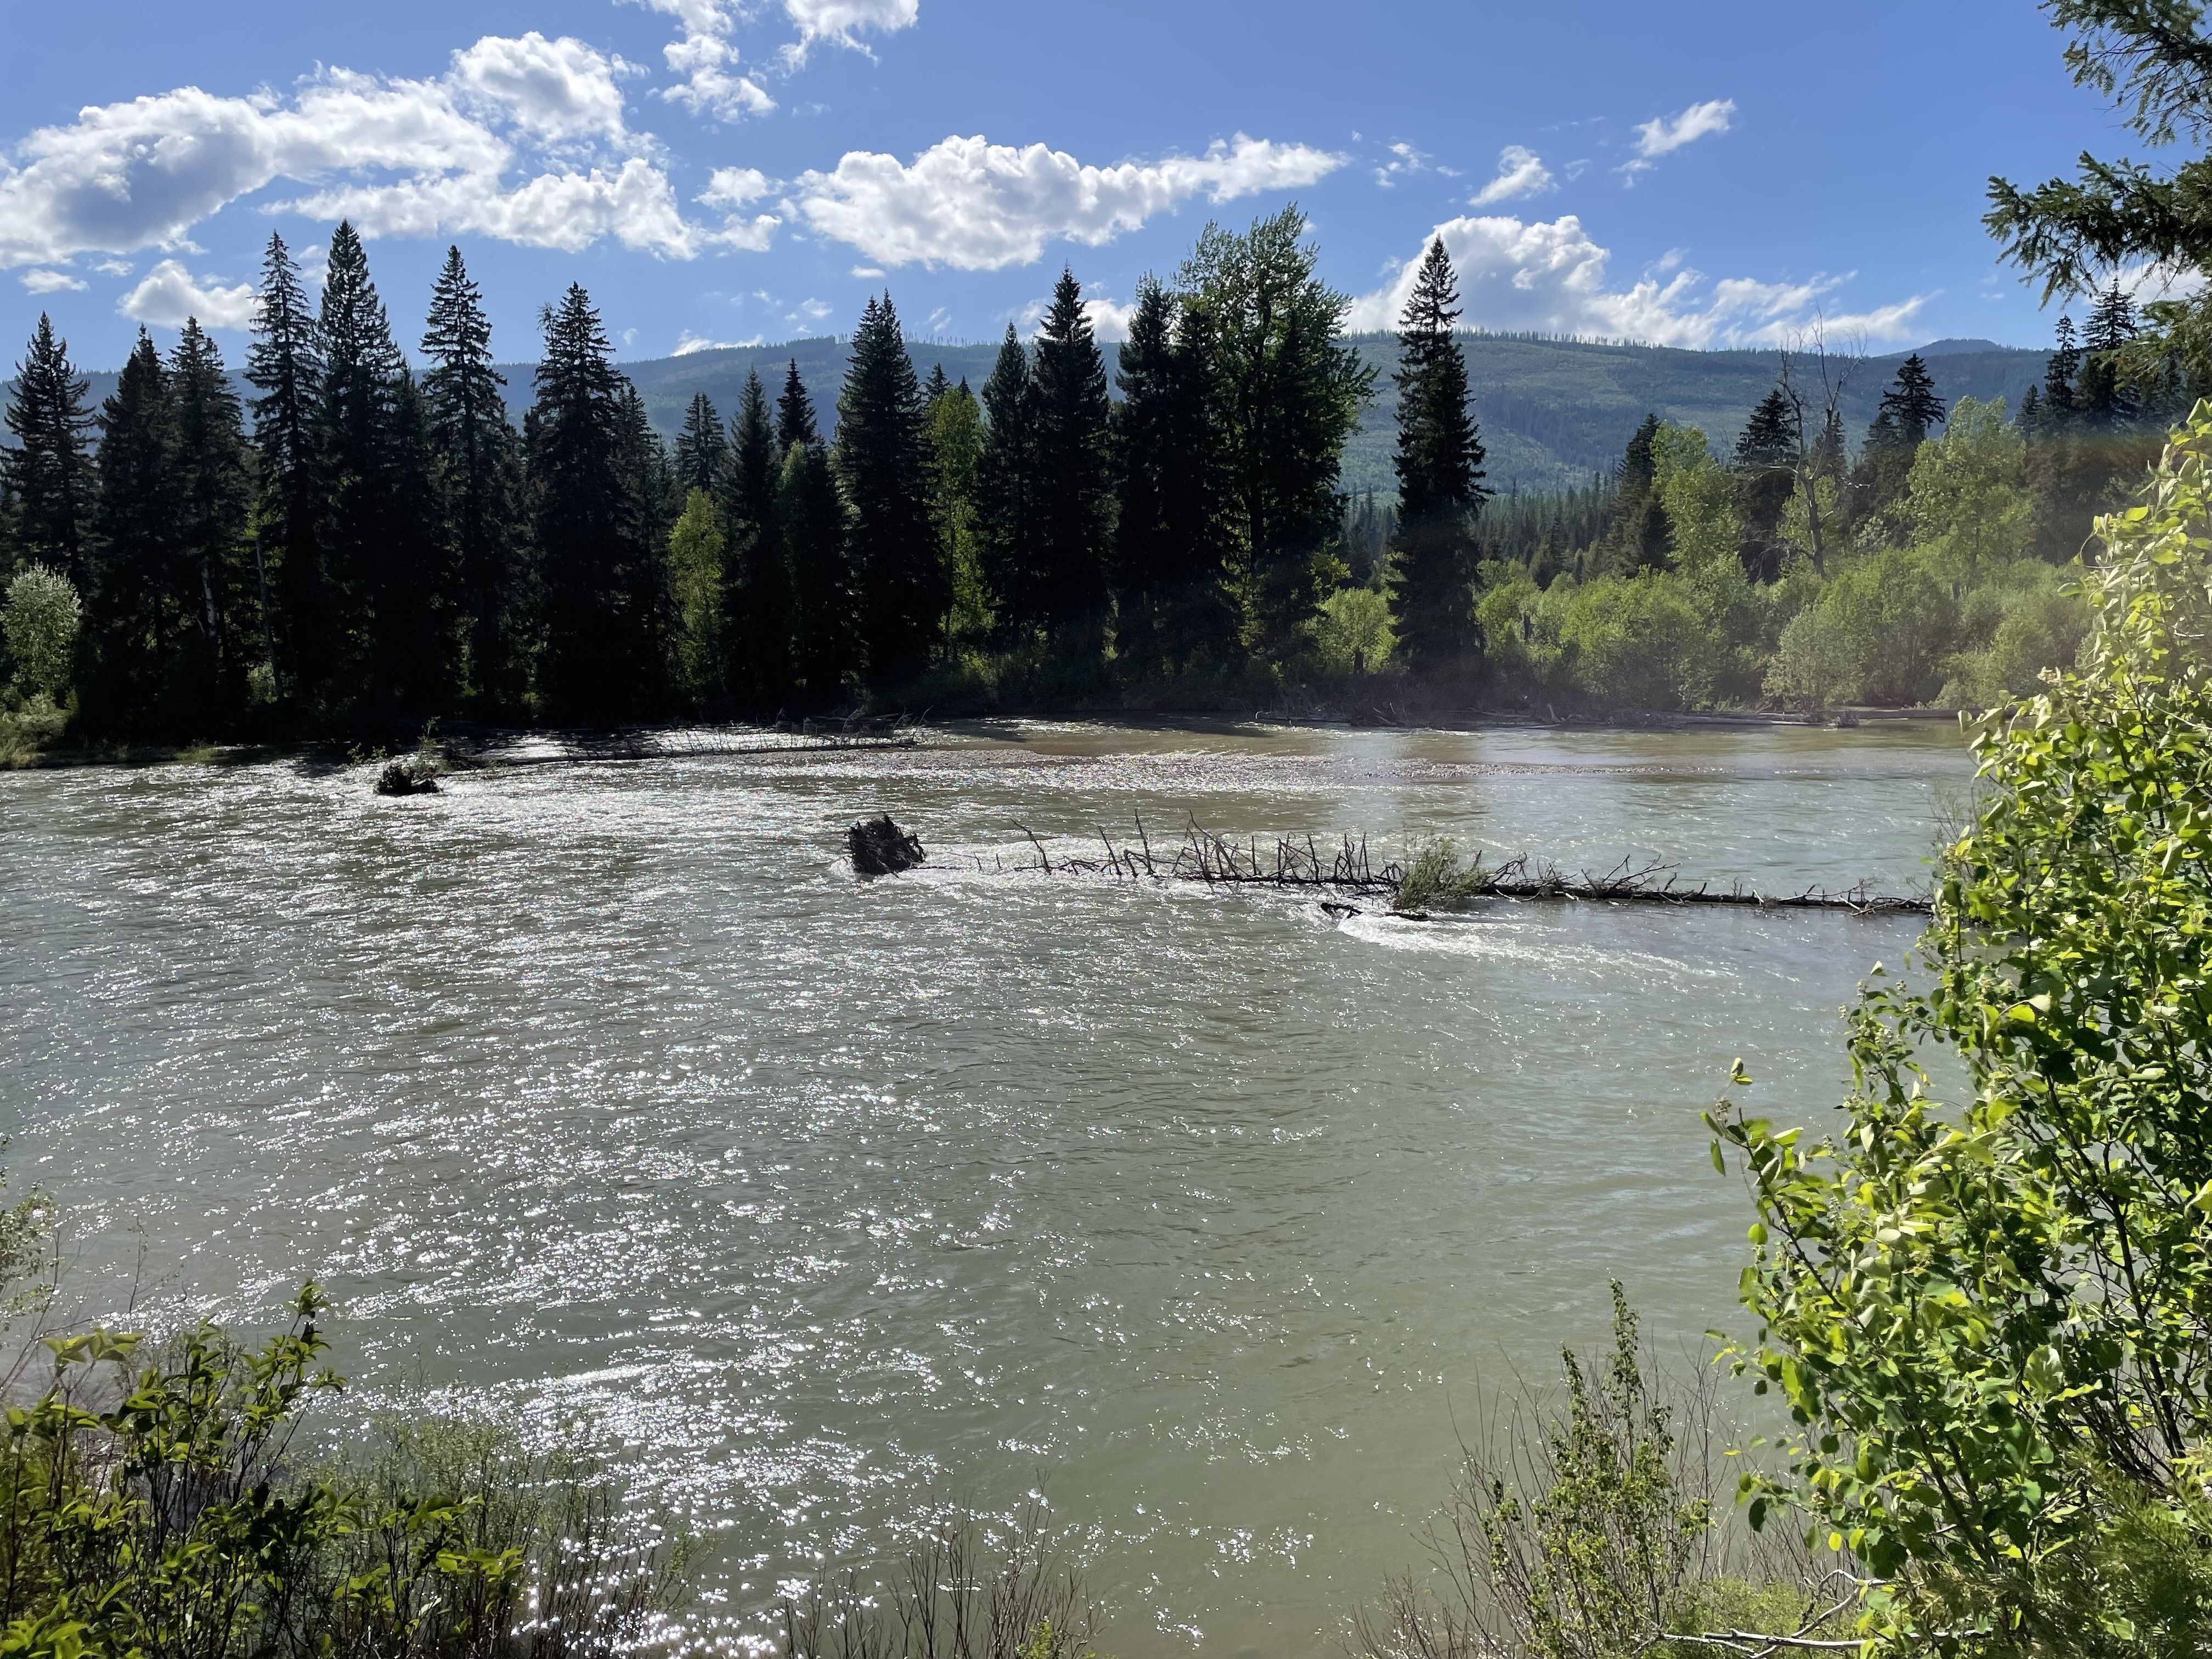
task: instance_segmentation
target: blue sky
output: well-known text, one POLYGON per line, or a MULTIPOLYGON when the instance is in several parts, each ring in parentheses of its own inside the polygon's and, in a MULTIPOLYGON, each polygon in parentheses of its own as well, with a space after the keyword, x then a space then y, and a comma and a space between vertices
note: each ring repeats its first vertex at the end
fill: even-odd
POLYGON ((401 0, 353 7, 1 3, 9 46, 0 71, 0 349, 9 361, 44 308, 87 368, 115 366, 143 321, 165 343, 189 309, 240 354, 260 248, 273 228, 312 261, 340 214, 356 220, 403 341, 412 344, 435 264, 455 241, 488 293, 501 357, 534 356, 537 309, 573 280, 592 290, 623 356, 848 330, 869 291, 889 288, 910 331, 985 340, 1033 316, 1063 262, 1073 265, 1108 334, 1147 270, 1170 274, 1209 217, 1240 226, 1294 199, 1310 216, 1328 280, 1356 298, 1355 323, 1387 325, 1410 261, 1440 231, 1462 266, 1468 323, 1712 346, 1769 342, 1814 323, 1881 349, 1960 334, 2042 345, 2054 317, 1995 261, 1978 219, 1989 173, 2040 180, 2084 149, 2127 151, 2112 112, 2064 77, 2060 38, 2024 0, 1864 1, 1846 7, 1403 0, 1327 7, 1296 0, 1127 0, 1108 8, 1036 7, 992 0, 401 0))

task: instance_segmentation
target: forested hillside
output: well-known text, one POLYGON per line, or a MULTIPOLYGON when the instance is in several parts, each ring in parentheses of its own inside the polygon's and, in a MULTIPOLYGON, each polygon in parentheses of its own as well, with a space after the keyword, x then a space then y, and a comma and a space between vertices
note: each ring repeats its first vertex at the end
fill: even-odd
MULTIPOLYGON (((1501 493, 1546 493, 1589 483, 1593 472, 1610 471, 1644 415, 1705 430, 1717 452, 1732 447, 1751 410, 1775 383, 1778 357, 1771 351, 1709 351, 1475 332, 1464 336, 1464 349, 1492 487, 1501 493)), ((658 429, 672 441, 692 397, 703 391, 720 409, 733 408, 748 370, 776 385, 793 361, 819 409, 832 412, 850 354, 843 341, 822 337, 776 345, 733 348, 623 364, 658 429)), ((2044 375, 2045 353, 1962 340, 1924 349, 1942 396, 2005 400, 2010 407, 2044 375)), ((1384 389, 1370 404, 1343 457, 1343 485, 1354 495, 1396 493, 1389 457, 1395 431, 1388 386, 1398 349, 1395 334, 1349 337, 1384 389)), ((1862 434, 1875 416, 1881 392, 1907 354, 1869 358, 1853 368, 1841 409, 1849 433, 1862 434)), ((918 374, 940 363, 949 379, 980 388, 999 351, 990 344, 910 343, 918 374)), ((530 366, 508 366, 509 384, 527 386, 530 366)), ((1101 342, 1110 379, 1117 366, 1119 346, 1101 342)))

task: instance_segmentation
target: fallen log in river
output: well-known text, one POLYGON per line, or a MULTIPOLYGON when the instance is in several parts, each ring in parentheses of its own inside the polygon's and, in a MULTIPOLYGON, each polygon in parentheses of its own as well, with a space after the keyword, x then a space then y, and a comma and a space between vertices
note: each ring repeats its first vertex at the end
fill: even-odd
POLYGON ((1414 916, 1481 899, 1547 900, 1845 911, 1863 915, 1928 915, 1933 907, 1927 896, 1876 894, 1863 884, 1838 891, 1813 886, 1796 892, 1764 893, 1737 882, 1723 889, 1705 881, 1690 884, 1669 865, 1624 861, 1602 873, 1573 872, 1522 856, 1486 866, 1480 853, 1462 866, 1445 842, 1432 843, 1404 863, 1372 864, 1367 841, 1346 836, 1327 856, 1310 836, 1302 842, 1279 838, 1267 850, 1255 836, 1241 844, 1207 831, 1193 820, 1171 854, 1155 850, 1139 816, 1136 820, 1137 841, 1117 844, 1100 828, 1097 854, 1085 848, 1054 856, 1033 830, 1016 823, 1036 853, 1038 862, 1012 866, 1049 875, 1081 874, 1128 879, 1193 881, 1215 885, 1323 890, 1386 899, 1398 915, 1414 916))

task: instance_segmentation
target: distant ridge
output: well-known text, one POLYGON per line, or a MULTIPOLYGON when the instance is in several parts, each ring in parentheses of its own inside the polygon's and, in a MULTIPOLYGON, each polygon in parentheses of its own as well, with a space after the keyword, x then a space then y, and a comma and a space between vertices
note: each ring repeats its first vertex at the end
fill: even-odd
MULTIPOLYGON (((1541 494, 1581 484, 1612 467, 1644 413, 1704 429, 1718 453, 1729 450, 1753 407, 1774 383, 1779 360, 1772 350, 1699 350, 1532 335, 1471 332, 1462 337, 1493 490, 1541 494)), ((849 347, 842 337, 819 337, 781 343, 718 348, 618 365, 638 387, 655 426, 672 439, 693 395, 704 390, 726 418, 734 410, 747 369, 757 369, 773 397, 794 360, 826 427, 832 426, 849 347)), ((1975 339, 1946 339, 1923 346, 1941 397, 2004 398, 2009 408, 2043 376, 2046 354, 1975 339)), ((1394 336, 1372 334, 1352 337, 1364 358, 1377 369, 1377 397, 1345 455, 1344 487, 1356 494, 1395 495, 1390 454, 1395 425, 1389 376, 1396 345, 1394 336)), ((1907 352, 1868 358, 1855 368, 1842 404, 1848 435, 1856 445, 1873 417, 1881 392, 1907 352)), ((935 363, 980 392, 999 345, 913 341, 908 350, 924 379, 935 363)), ((529 398, 532 364, 502 364, 515 416, 529 398)), ((115 389, 113 371, 88 374, 93 407, 115 389)), ((1119 349, 1103 345, 1111 374, 1119 349)))
MULTIPOLYGON (((1780 362, 1774 350, 1699 350, 1523 334, 1469 332, 1462 337, 1494 490, 1543 493, 1587 483, 1593 473, 1610 470, 1645 412, 1704 429, 1718 453, 1730 448, 1753 407, 1773 385, 1780 362)), ((677 357, 623 363, 660 430, 672 435, 695 392, 704 391, 726 416, 734 408, 746 371, 757 368, 773 396, 790 361, 795 361, 826 424, 831 422, 848 350, 842 338, 823 337, 775 344, 698 350, 677 357)), ((1950 340, 1920 349, 1940 361, 1932 370, 1942 397, 2005 398, 2009 408, 2043 376, 2045 354, 1978 340, 1950 340)), ((1346 453, 1345 486, 1354 493, 1395 494, 1390 455, 1395 424, 1389 377, 1397 343, 1391 334, 1352 336, 1364 359, 1377 369, 1377 398, 1346 453)), ((1842 404, 1848 433, 1855 445, 1873 418, 1881 392, 1908 352, 1868 358, 1855 369, 1842 404)), ((933 364, 980 391, 999 345, 913 341, 908 350, 924 379, 933 364)), ((527 392, 527 365, 506 368, 511 386, 527 392)), ((1103 345, 1111 374, 1118 348, 1103 345)))

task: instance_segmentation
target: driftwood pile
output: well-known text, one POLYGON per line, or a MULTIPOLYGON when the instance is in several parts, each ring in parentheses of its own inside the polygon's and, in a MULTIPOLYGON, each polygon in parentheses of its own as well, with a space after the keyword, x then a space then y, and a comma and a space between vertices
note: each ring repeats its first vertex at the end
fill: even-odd
MULTIPOLYGON (((1155 850, 1139 817, 1136 843, 1116 844, 1100 829, 1098 853, 1064 853, 1056 858, 1026 825, 1015 824, 1037 853, 1037 863, 1013 867, 1050 874, 1092 874, 1128 879, 1198 881, 1217 885, 1319 890, 1397 901, 1407 884, 1408 866, 1395 862, 1373 865, 1366 840, 1346 836, 1325 856, 1310 836, 1300 842, 1279 838, 1267 849, 1255 837, 1240 844, 1207 831, 1193 820, 1172 853, 1155 850)), ((1856 914, 1928 915, 1932 906, 1926 897, 1877 894, 1862 884, 1838 892, 1813 887, 1795 893, 1764 894, 1736 883, 1726 888, 1684 883, 1670 866, 1624 862, 1601 874, 1574 872, 1521 857, 1485 868, 1480 854, 1443 882, 1443 902, 1480 899, 1556 900, 1849 911, 1856 914)))
POLYGON ((856 873, 871 877, 898 873, 924 863, 926 851, 917 837, 901 830, 888 814, 852 824, 848 832, 848 852, 856 873))

